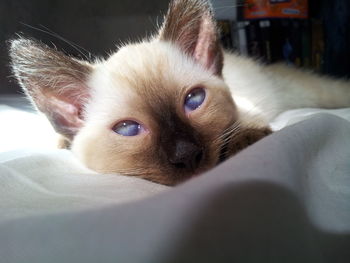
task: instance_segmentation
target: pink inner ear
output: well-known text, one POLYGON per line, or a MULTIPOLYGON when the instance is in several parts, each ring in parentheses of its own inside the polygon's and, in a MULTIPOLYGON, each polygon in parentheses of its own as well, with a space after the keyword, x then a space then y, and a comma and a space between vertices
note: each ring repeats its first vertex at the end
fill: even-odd
POLYGON ((62 118, 58 124, 58 125, 73 128, 77 128, 77 129, 81 127, 83 123, 83 121, 80 116, 81 106, 77 103, 68 102, 63 99, 52 98, 52 102, 50 102, 50 103, 58 115, 60 115, 62 118))
MULTIPOLYGON (((83 124, 82 110, 83 112, 83 104, 88 99, 87 94, 77 96, 76 92, 77 88, 68 89, 61 93, 44 92, 46 94, 41 94, 40 98, 36 95, 36 102, 42 112, 45 112, 49 120, 52 124, 57 132, 66 136, 71 139, 79 130, 83 124)), ((87 89, 85 87, 78 91, 85 90, 87 89)))
POLYGON ((193 54, 196 61, 197 61, 207 69, 213 73, 221 76, 222 64, 222 51, 219 42, 215 26, 212 20, 212 18, 205 14, 201 21, 196 44, 193 54))
POLYGON ((213 16, 213 11, 208 1, 177 0, 179 1, 171 1, 171 3, 166 17, 162 27, 159 33, 159 39, 162 40, 171 42, 177 45, 183 52, 191 57, 205 68, 216 75, 221 76, 221 74, 223 63, 223 56, 219 38, 214 17, 213 16))
POLYGON ((213 38, 211 30, 209 30, 210 24, 208 21, 204 20, 201 24, 201 28, 199 32, 197 43, 196 47, 195 48, 194 55, 195 59, 201 63, 204 66, 209 69, 211 66, 213 62, 213 56, 211 50, 211 43, 213 38))

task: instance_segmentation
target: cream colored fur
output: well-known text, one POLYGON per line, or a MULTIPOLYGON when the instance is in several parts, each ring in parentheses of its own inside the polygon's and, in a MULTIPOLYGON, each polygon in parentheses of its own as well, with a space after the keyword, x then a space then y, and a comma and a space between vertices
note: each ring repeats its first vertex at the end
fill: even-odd
POLYGON ((306 107, 325 108, 347 107, 350 106, 350 84, 347 80, 333 79, 328 77, 315 74, 310 71, 305 71, 281 64, 274 64, 269 66, 265 66, 251 59, 233 54, 225 51, 224 60, 223 76, 241 112, 240 116, 245 119, 245 122, 251 122, 251 115, 256 116, 259 120, 263 119, 267 122, 271 121, 279 114, 287 110, 306 107))

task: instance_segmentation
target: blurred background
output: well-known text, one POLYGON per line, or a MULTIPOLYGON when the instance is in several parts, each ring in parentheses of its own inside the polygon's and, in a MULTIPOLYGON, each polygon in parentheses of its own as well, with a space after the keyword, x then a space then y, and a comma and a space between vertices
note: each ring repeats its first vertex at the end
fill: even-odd
MULTIPOLYGON (((281 61, 301 67, 309 68, 315 71, 335 76, 348 77, 350 73, 350 1, 344 0, 212 0, 216 15, 222 32, 222 41, 225 47, 240 53, 258 58, 265 63, 270 63, 281 61)), ((0 5, 0 99, 7 94, 21 94, 20 89, 15 81, 11 78, 8 63, 8 40, 15 37, 17 32, 25 36, 36 38, 52 46, 52 42, 59 49, 69 54, 82 58, 90 53, 94 56, 106 57, 108 52, 116 51, 116 44, 141 39, 154 33, 157 27, 161 22, 168 5, 169 0, 101 0, 97 1, 81 0, 30 0, 1 0, 0 5)))

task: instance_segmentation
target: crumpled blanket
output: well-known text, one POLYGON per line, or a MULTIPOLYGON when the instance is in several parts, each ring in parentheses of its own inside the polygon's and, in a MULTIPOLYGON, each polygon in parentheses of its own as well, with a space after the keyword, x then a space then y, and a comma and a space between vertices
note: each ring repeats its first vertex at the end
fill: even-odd
MULTIPOLYGON (((0 153, 0 262, 13 263, 26 262, 140 262, 144 263, 169 262, 349 262, 350 256, 350 122, 345 120, 349 115, 350 109, 346 109, 337 116, 322 113, 311 116, 298 112, 290 112, 286 124, 297 123, 278 131, 258 142, 204 175, 192 179, 174 188, 170 188, 135 178, 112 175, 100 175, 81 166, 68 151, 59 150, 41 151, 25 150, 0 153)), ((274 127, 281 128, 281 121, 277 120, 274 127)))

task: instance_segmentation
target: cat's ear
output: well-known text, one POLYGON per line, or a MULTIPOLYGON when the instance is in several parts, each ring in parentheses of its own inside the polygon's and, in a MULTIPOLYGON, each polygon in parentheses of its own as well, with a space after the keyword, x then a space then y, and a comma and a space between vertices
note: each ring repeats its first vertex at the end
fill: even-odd
POLYGON ((158 36, 160 40, 172 42, 179 47, 184 52, 207 69, 217 75, 221 75, 223 64, 223 55, 217 28, 216 23, 213 16, 213 12, 211 6, 207 0, 173 0, 170 4, 167 14, 158 36))
POLYGON ((12 71, 20 84, 26 93, 32 100, 38 109, 46 115, 56 131, 71 140, 82 125, 83 121, 82 113, 85 105, 90 96, 89 89, 86 82, 92 70, 92 65, 86 62, 80 61, 70 57, 37 41, 21 38, 11 41, 10 52, 12 71))

